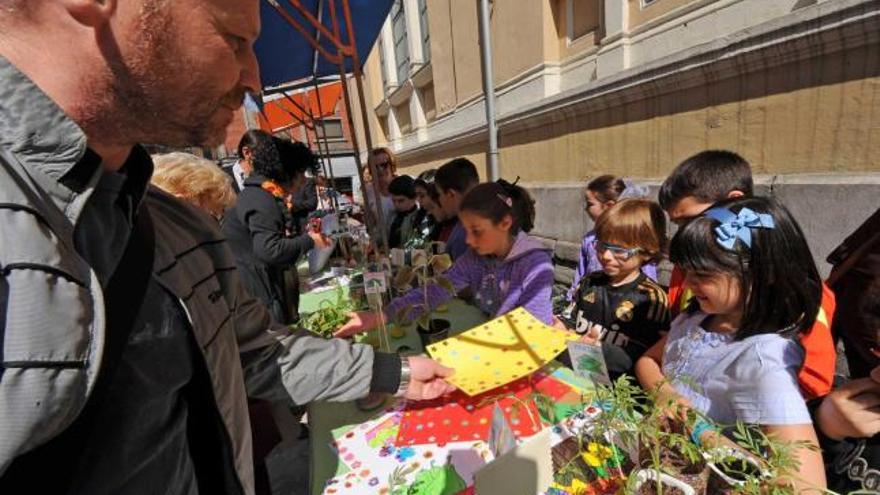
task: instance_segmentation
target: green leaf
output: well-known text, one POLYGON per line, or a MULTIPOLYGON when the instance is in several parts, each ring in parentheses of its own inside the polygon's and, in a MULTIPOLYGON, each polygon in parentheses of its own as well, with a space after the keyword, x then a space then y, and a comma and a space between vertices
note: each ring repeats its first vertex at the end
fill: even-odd
POLYGON ((434 272, 436 274, 444 273, 446 271, 453 265, 450 255, 445 253, 436 255, 431 258, 431 265, 434 272))
POLYGON ((405 290, 410 286, 416 275, 412 267, 404 266, 400 267, 394 279, 393 285, 396 289, 401 290, 405 290))
POLYGON ((428 313, 424 313, 418 318, 418 322, 419 326, 425 329, 429 329, 430 321, 430 317, 428 313))
POLYGON ((447 278, 438 276, 436 279, 436 283, 448 293, 454 297, 457 292, 455 288, 451 282, 447 278))

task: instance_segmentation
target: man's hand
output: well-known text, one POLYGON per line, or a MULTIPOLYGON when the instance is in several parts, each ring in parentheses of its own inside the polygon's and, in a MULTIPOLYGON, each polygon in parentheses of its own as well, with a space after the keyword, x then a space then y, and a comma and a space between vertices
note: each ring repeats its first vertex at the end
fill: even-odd
POLYGON ((349 320, 334 333, 334 337, 340 338, 347 337, 360 333, 367 332, 377 327, 381 323, 375 313, 367 311, 356 312, 348 313, 349 320))
POLYGON ((827 395, 822 401, 817 412, 816 422, 821 431, 830 438, 838 440, 844 438, 868 438, 880 433, 880 383, 868 377, 852 381, 827 395))
POLYGON ((453 375, 454 370, 439 364, 427 357, 421 356, 408 357, 411 371, 411 380, 408 388, 404 396, 408 399, 417 401, 433 399, 452 392, 456 388, 443 380, 453 375))

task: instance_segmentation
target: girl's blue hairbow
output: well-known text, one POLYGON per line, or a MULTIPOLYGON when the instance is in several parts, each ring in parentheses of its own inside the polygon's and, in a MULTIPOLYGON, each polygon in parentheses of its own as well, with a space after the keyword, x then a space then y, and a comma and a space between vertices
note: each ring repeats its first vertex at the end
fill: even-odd
POLYGON ((718 206, 707 211, 705 215, 720 222, 719 226, 714 229, 717 243, 728 250, 733 250, 737 239, 741 240, 747 247, 751 248, 751 229, 758 228, 773 229, 775 225, 772 216, 768 214, 759 214, 748 208, 743 208, 736 214, 728 209, 718 206))

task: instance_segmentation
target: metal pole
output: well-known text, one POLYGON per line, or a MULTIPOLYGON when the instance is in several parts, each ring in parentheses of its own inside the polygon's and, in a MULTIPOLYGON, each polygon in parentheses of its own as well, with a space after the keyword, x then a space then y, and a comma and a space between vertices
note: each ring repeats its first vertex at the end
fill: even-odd
MULTIPOLYGON (((353 75, 356 85, 365 135, 365 142, 369 156, 373 150, 373 146, 364 94, 359 56, 356 49, 356 44, 351 17, 348 0, 341 0, 344 19, 346 23, 349 44, 352 48, 352 61, 353 75)), ((388 254, 388 232, 384 213, 381 202, 381 194, 378 183, 378 175, 375 165, 368 159, 367 164, 370 168, 375 198, 377 219, 381 252, 388 254)), ((353 143, 357 142, 352 119, 351 102, 346 82, 344 62, 340 62, 340 73, 343 80, 343 91, 353 143)), ((335 37, 340 38, 338 21, 333 0, 329 2, 331 16, 334 26, 335 37)), ((359 154, 356 149, 356 162, 360 171, 361 166, 359 154)), ((362 184, 366 202, 366 187, 362 184)), ((363 176, 361 172, 361 179, 363 182, 363 176)))
POLYGON ((494 87, 493 82, 491 37, 489 11, 489 0, 477 0, 479 17, 479 33, 481 53, 481 62, 488 138, 487 169, 489 180, 494 181, 500 178, 498 162, 498 154, 497 131, 494 87))
MULTIPOLYGON (((324 114, 317 79, 313 77, 314 89, 317 100, 318 110, 321 119, 317 121, 320 126, 323 136, 327 165, 329 172, 328 178, 330 183, 330 187, 336 192, 335 177, 332 164, 332 159, 329 142, 324 121, 324 114)), ((338 209, 338 205, 335 193, 331 201, 337 211, 338 209)))

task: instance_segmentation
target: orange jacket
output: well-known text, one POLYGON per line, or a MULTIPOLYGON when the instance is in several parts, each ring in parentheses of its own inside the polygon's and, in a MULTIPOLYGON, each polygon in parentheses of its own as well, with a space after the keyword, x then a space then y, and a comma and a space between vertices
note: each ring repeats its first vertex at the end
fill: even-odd
MULTIPOLYGON (((832 388, 836 363, 836 350, 831 332, 831 326, 836 304, 834 292, 823 282, 819 313, 812 328, 807 332, 800 334, 800 341, 805 350, 804 362, 798 374, 798 380, 804 397, 808 400, 826 395, 832 388)), ((684 287, 684 275, 678 267, 674 267, 671 277, 668 293, 668 299, 671 313, 673 317, 686 308, 691 297, 691 292, 684 287)))

